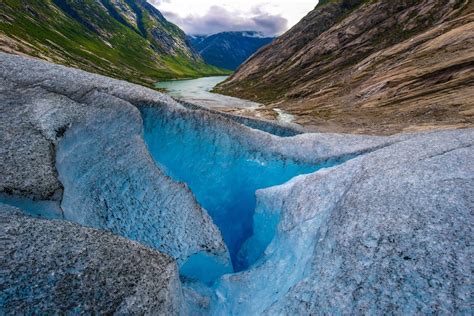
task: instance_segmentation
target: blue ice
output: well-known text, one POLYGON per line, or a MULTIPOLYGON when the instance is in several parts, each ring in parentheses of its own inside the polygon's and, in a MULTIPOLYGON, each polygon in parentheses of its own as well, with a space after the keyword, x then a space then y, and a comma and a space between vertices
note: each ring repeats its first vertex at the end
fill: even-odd
MULTIPOLYGON (((228 247, 235 272, 241 271, 247 268, 258 259, 273 238, 278 222, 278 215, 267 212, 260 214, 254 219, 254 212, 256 205, 255 190, 281 184, 300 174, 312 173, 322 166, 307 164, 301 164, 274 154, 270 154, 250 149, 227 133, 224 129, 214 126, 209 120, 204 121, 191 117, 182 117, 150 107, 141 108, 144 124, 144 136, 150 152, 157 164, 173 179, 186 183, 194 194, 197 200, 207 211, 219 228, 228 247), (254 220, 259 222, 257 227, 264 227, 254 233, 254 220)), ((200 273, 196 263, 204 263, 199 256, 181 272, 188 272, 195 275, 200 273)), ((209 273, 210 269, 203 269, 201 273, 209 273)), ((208 277, 202 277, 208 281, 208 277)))
POLYGON ((40 217, 48 219, 62 219, 63 217, 62 211, 59 205, 59 202, 47 200, 36 200, 23 197, 13 196, 2 194, 0 194, 0 203, 12 206, 17 208, 28 214, 36 217, 40 217))

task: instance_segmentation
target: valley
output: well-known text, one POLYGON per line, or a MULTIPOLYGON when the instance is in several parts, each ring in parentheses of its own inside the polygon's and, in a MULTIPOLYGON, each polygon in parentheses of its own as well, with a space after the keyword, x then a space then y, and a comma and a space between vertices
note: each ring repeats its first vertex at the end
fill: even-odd
POLYGON ((474 197, 474 8, 471 0, 330 0, 294 2, 254 0, 229 1, 63 0, 3 0, 0 9, 0 315, 195 315, 199 316, 320 315, 472 315, 474 197))
POLYGON ((169 95, 175 98, 209 108, 225 111, 232 110, 246 109, 252 111, 259 107, 262 104, 234 97, 227 96, 215 93, 212 93, 212 89, 219 83, 227 79, 227 76, 215 76, 213 77, 205 77, 197 79, 162 81, 157 83, 156 86, 158 89, 162 89, 169 95))

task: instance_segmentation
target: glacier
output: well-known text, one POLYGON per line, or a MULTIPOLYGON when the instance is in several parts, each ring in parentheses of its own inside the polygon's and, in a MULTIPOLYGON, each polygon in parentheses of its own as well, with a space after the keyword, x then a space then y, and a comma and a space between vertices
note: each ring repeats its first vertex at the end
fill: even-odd
MULTIPOLYGON (((151 107, 141 108, 144 124, 144 137, 151 155, 167 175, 188 185, 196 197, 197 201, 204 207, 220 230, 231 255, 234 271, 240 271, 247 268, 255 259, 249 261, 245 248, 241 250, 243 244, 254 233, 253 224, 253 215, 256 204, 255 195, 256 190, 285 182, 298 174, 310 173, 322 167, 308 163, 301 163, 273 153, 266 153, 244 143, 241 143, 216 125, 202 123, 198 118, 183 111, 179 113, 164 111, 151 107)), ((267 243, 271 236, 267 236, 263 238, 255 239, 267 243)), ((264 244, 255 247, 264 248, 264 244)), ((270 228, 268 234, 273 235, 270 228)))
MULTIPOLYGON (((150 90, 141 91, 117 80, 113 84, 106 78, 63 67, 50 67, 49 64, 2 54, 0 72, 9 79, 0 78, 1 116, 1 136, 2 176, 0 180, 1 193, 11 196, 1 201, 7 203, 19 198, 29 199, 31 204, 40 201, 51 201, 59 205, 62 218, 90 227, 106 230, 139 242, 170 255, 180 264, 190 256, 203 251, 229 264, 229 255, 220 233, 208 215, 197 202, 190 191, 164 174, 154 163, 143 140, 143 127, 140 111, 128 101, 147 100, 156 104, 167 102, 171 105, 178 104, 162 94, 157 95, 150 90)), ((49 216, 38 211, 38 215, 49 216)))
POLYGON ((439 313, 444 314, 471 314, 472 250, 474 195, 473 165, 474 129, 403 134, 386 137, 305 132, 294 126, 223 114, 173 99, 158 92, 128 83, 41 61, 0 53, 0 215, 2 223, 0 237, 17 256, 0 256, 0 276, 12 290, 0 293, 0 313, 11 311, 47 313, 56 310, 72 313, 87 312, 148 313, 166 311, 174 315, 401 314, 439 313), (110 284, 118 284, 112 298, 120 307, 104 304, 90 305, 89 297, 65 295, 74 287, 90 295, 90 288, 110 289, 110 284), (104 275, 100 272, 102 259, 108 272, 119 266, 121 271, 104 275), (19 207, 25 214, 7 209, 3 203, 19 207), (36 269, 41 272, 34 277, 18 277, 36 269), (95 284, 94 277, 106 277, 107 283, 95 284), (45 300, 44 297, 67 297, 66 301, 45 300), (24 289, 27 296, 15 295, 15 289, 24 289), (126 287, 133 282, 133 291, 126 287))

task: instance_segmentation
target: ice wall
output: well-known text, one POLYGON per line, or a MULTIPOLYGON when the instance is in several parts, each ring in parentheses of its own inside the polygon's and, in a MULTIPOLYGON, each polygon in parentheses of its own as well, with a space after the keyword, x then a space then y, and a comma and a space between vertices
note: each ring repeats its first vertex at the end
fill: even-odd
POLYGON ((140 115, 136 109, 120 99, 111 100, 110 96, 97 92, 90 95, 90 103, 108 102, 108 106, 67 130, 57 147, 56 164, 60 180, 64 187, 61 205, 64 212, 64 218, 84 225, 108 230, 114 233, 142 243, 172 256, 180 264, 190 256, 200 252, 205 252, 212 256, 219 257, 224 264, 228 259, 227 250, 221 238, 220 233, 209 217, 196 202, 193 196, 186 186, 174 181, 161 172, 149 155, 142 137, 142 123, 140 115))
POLYGON ((246 240, 254 234, 254 211, 256 205, 255 192, 259 189, 269 187, 286 182, 296 175, 310 173, 320 168, 332 164, 317 164, 296 161, 266 149, 263 141, 260 148, 234 137, 236 131, 225 125, 221 125, 218 120, 207 120, 200 115, 196 115, 188 111, 164 111, 156 107, 141 107, 144 123, 145 137, 150 153, 166 174, 177 180, 185 182, 196 196, 198 202, 206 209, 221 232, 230 252, 235 271, 241 271, 257 260, 267 244, 271 241, 278 218, 268 218, 262 214, 255 216, 255 222, 266 223, 270 226, 263 231, 257 231, 258 235, 243 247, 246 240))
MULTIPOLYGON (((332 204, 345 193, 345 186, 333 186, 327 187, 323 183, 324 190, 318 192, 309 186, 308 196, 304 197, 300 195, 308 184, 323 178, 332 169, 319 170, 316 174, 299 176, 284 184, 261 190, 257 192, 258 204, 255 216, 261 218, 280 219, 274 229, 275 235, 271 242, 264 250, 264 254, 257 263, 248 270, 236 274, 223 276, 213 287, 214 292, 208 313, 212 315, 261 315, 269 307, 276 302, 280 301, 290 289, 310 275, 312 267, 313 250, 325 229, 325 224, 332 204), (299 210, 303 211, 312 207, 316 209, 326 209, 326 212, 304 218, 306 214, 296 213, 299 210), (314 205, 322 196, 327 196, 328 200, 321 205, 314 205), (288 212, 288 209, 295 210, 295 214, 288 212)), ((267 231, 269 222, 257 221, 255 229, 259 231, 267 231)), ((259 234, 248 241, 249 244, 257 243, 263 237, 259 234)), ((352 179, 350 173, 347 178, 352 179)))
POLYGON ((472 177, 474 166, 468 162, 473 153, 473 132, 451 131, 419 135, 348 161, 336 167, 325 169, 312 174, 298 177, 283 185, 258 191, 257 214, 280 214, 275 237, 260 260, 247 271, 222 277, 214 286, 209 315, 305 315, 386 314, 467 313, 471 310, 469 285, 473 279, 471 268, 472 214, 474 188, 472 177))

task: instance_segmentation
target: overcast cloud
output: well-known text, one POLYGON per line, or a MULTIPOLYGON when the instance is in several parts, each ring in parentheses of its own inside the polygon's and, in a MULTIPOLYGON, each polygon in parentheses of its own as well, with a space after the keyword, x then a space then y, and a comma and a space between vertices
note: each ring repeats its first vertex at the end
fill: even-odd
POLYGON ((185 17, 181 17, 173 12, 161 11, 169 20, 178 25, 187 33, 192 34, 212 34, 225 31, 258 31, 268 35, 280 34, 286 30, 289 22, 284 17, 277 15, 272 15, 263 12, 249 17, 244 17, 230 11, 223 7, 217 6, 211 6, 206 14, 202 15, 190 15, 185 17))
POLYGON ((317 0, 274 0, 272 1, 264 0, 154 0, 149 0, 149 2, 159 9, 167 19, 176 24, 188 34, 212 34, 225 31, 258 31, 268 36, 280 35, 297 22, 312 9, 316 6, 317 0))

